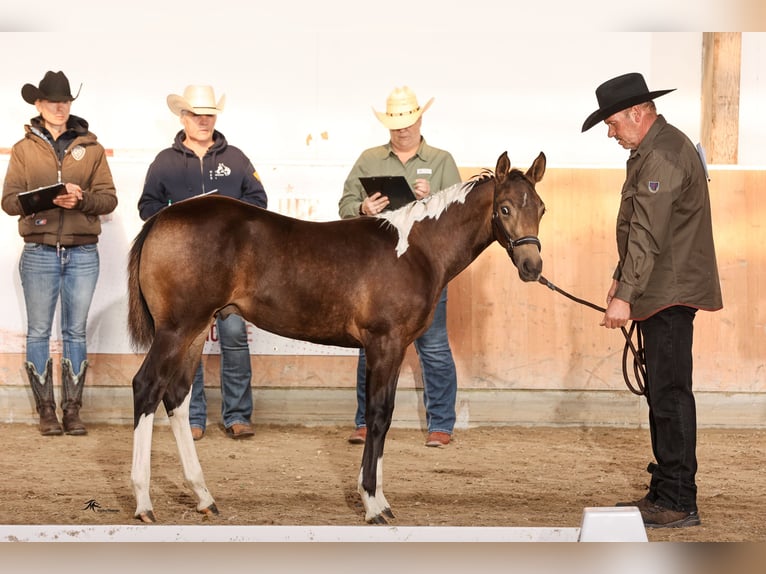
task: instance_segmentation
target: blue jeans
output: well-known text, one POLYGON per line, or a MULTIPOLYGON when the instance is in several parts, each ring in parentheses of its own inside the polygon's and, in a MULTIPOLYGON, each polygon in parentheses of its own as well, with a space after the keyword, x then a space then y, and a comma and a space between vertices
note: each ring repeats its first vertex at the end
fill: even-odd
MULTIPOLYGON (((222 404, 222 419, 225 427, 229 428, 234 424, 250 423, 253 407, 250 354, 247 337, 247 327, 245 322, 239 315, 230 315, 225 319, 217 318, 216 323, 221 350, 221 367, 220 371, 222 404)), ((200 362, 193 381, 189 415, 191 426, 205 429, 207 416, 202 363, 200 362)))
POLYGON ((649 498, 667 508, 678 511, 697 511, 696 497, 697 489, 695 479, 697 469, 696 446, 696 407, 692 387, 692 361, 693 324, 696 310, 685 306, 672 306, 661 311, 639 323, 644 342, 646 365, 646 397, 649 408, 650 433, 653 452, 657 465, 652 467, 649 498))
MULTIPOLYGON (((436 306, 432 324, 414 343, 419 357, 423 378, 424 388, 423 395, 428 431, 452 434, 456 418, 455 409, 457 385, 456 370, 447 334, 447 288, 445 287, 436 306)), ((357 371, 357 409, 355 417, 356 428, 365 427, 366 383, 366 362, 364 349, 360 349, 357 371)))
POLYGON ((61 248, 35 243, 25 243, 19 264, 19 269, 25 300, 27 319, 26 353, 27 361, 33 364, 38 374, 43 373, 50 354, 50 340, 54 315, 59 297, 61 301, 60 315, 63 346, 62 359, 70 359, 75 375, 79 374, 82 363, 87 359, 86 336, 87 318, 98 278, 100 261, 97 244, 61 248))

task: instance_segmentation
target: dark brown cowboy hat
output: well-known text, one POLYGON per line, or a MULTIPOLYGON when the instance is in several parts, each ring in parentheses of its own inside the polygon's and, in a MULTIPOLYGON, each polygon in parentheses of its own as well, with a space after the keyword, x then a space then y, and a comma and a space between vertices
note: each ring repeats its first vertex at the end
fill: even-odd
POLYGON ((600 85, 596 90, 596 96, 600 108, 592 113, 585 121, 582 127, 582 133, 617 112, 638 104, 649 101, 675 90, 671 89, 656 91, 649 91, 643 77, 640 73, 628 73, 609 80, 600 85))
POLYGON ((38 100, 47 100, 53 102, 63 102, 75 100, 79 94, 79 89, 77 95, 73 97, 71 93, 69 81, 62 71, 56 72, 48 71, 40 82, 38 87, 28 83, 23 86, 21 90, 22 97, 27 103, 34 104, 38 100))

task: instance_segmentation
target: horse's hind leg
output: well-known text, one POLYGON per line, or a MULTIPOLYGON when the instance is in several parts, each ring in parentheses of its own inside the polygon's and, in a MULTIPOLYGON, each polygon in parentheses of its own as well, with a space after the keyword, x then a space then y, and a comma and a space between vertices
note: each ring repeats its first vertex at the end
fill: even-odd
POLYGON ((137 505, 135 513, 135 517, 146 523, 155 523, 155 518, 149 491, 151 468, 151 449, 154 413, 148 415, 142 414, 137 425, 134 429, 131 480, 137 505))
MULTIPOLYGON (((189 393, 191 386, 192 363, 187 354, 178 351, 178 349, 189 348, 188 344, 184 345, 174 333, 158 331, 141 367, 133 380, 134 418, 134 434, 131 479, 137 504, 135 516, 144 522, 156 522, 150 496, 151 453, 153 425, 156 410, 162 400, 172 421, 173 409, 182 404, 189 393)), ((191 346, 197 354, 197 362, 204 340, 204 333, 191 346)), ((186 429, 189 444, 193 442, 188 424, 188 401, 185 410, 186 429)), ((196 460, 196 453, 192 444, 191 449, 196 460)), ((213 503, 205 500, 205 507, 213 503)), ((177 444, 183 444, 176 435, 177 444)), ((182 454, 182 462, 187 459, 182 454)), ((183 429, 179 423, 178 428, 183 429)))
POLYGON ((157 375, 154 371, 152 359, 155 350, 153 345, 133 379, 134 423, 133 446, 131 477, 131 481, 137 505, 134 516, 144 522, 151 523, 155 522, 150 493, 151 455, 153 427, 156 409, 159 405, 160 399, 164 391, 159 386, 157 375))
POLYGON ((169 417, 170 425, 175 438, 184 473, 186 485, 194 492, 198 499, 197 510, 201 513, 209 515, 219 513, 213 498, 206 486, 202 470, 193 440, 189 423, 189 406, 191 395, 191 389, 180 406, 172 411, 172 416, 169 417))

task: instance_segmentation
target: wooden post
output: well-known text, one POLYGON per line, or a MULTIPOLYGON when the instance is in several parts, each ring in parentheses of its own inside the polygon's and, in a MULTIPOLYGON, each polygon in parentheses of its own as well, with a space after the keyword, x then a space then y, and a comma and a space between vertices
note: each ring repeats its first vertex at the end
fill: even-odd
POLYGON ((741 32, 715 33, 703 33, 703 50, 701 136, 702 144, 706 151, 707 161, 711 164, 736 164, 738 160, 738 139, 741 51, 741 32))

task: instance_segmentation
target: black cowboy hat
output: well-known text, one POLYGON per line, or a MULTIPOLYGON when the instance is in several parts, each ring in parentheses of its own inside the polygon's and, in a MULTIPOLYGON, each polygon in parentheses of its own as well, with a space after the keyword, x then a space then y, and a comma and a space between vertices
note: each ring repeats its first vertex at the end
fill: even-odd
POLYGON ((592 113, 585 121, 582 127, 582 133, 617 112, 638 104, 651 100, 675 90, 671 89, 655 91, 649 91, 643 77, 640 73, 628 73, 609 80, 603 83, 596 89, 596 93, 599 109, 592 113))
POLYGON ((23 86, 21 90, 22 97, 27 103, 34 104, 38 100, 42 99, 54 102, 63 102, 75 100, 79 94, 79 89, 77 96, 72 97, 69 81, 62 71, 56 72, 48 71, 40 82, 38 87, 28 83, 23 86))

